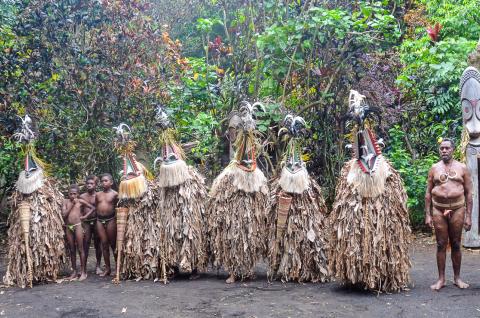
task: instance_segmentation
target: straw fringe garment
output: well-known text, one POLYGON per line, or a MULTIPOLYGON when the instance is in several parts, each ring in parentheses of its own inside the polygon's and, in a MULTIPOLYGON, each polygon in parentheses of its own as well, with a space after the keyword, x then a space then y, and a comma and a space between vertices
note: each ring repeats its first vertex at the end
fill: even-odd
POLYGON ((6 272, 3 278, 4 285, 12 286, 16 285, 24 289, 28 285, 27 272, 27 259, 19 213, 19 203, 23 201, 30 203, 31 216, 29 236, 29 242, 33 267, 32 271, 34 283, 48 282, 55 281, 58 277, 59 272, 62 265, 65 261, 65 254, 63 220, 61 213, 63 199, 62 195, 51 180, 45 179, 41 188, 29 195, 25 195, 16 190, 9 199, 11 209, 11 213, 8 220, 9 227, 8 234, 8 263, 6 272))
POLYGON ((359 284, 367 289, 378 291, 395 292, 406 288, 410 280, 409 271, 411 265, 408 251, 411 241, 411 232, 409 224, 409 215, 406 207, 407 197, 400 176, 383 156, 379 156, 378 170, 371 177, 363 172, 357 163, 355 158, 346 163, 341 172, 336 189, 336 197, 330 217, 331 225, 331 234, 329 242, 329 267, 331 272, 345 283, 350 284, 359 284))

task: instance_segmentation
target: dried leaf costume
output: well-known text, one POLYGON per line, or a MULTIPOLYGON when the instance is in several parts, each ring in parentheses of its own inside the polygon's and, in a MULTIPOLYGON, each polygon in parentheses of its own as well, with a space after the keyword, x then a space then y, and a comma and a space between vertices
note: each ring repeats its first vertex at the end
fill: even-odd
POLYGON ((330 216, 331 234, 329 241, 329 259, 330 271, 345 283, 352 284, 358 284, 369 290, 393 292, 406 288, 409 281, 409 270, 411 266, 408 251, 411 240, 411 232, 408 212, 406 207, 407 197, 399 174, 382 155, 374 136, 370 129, 366 128, 364 121, 368 114, 374 112, 373 108, 365 104, 364 96, 355 91, 350 92, 350 115, 357 121, 358 129, 355 135, 354 149, 356 157, 345 164, 341 172, 336 189, 336 196, 330 216))
POLYGON ((325 250, 326 246, 326 208, 322 195, 320 186, 309 176, 304 163, 301 158, 301 152, 299 144, 299 140, 305 130, 305 123, 302 117, 287 115, 284 121, 284 126, 278 134, 288 140, 283 169, 279 178, 274 180, 270 193, 270 207, 268 217, 268 250, 269 276, 273 278, 279 278, 283 281, 295 280, 301 282, 309 281, 316 282, 323 282, 328 280, 328 268, 325 250))
POLYGON ((254 134, 255 122, 252 116, 254 110, 260 103, 251 104, 243 102, 240 108, 239 113, 242 120, 239 127, 235 145, 236 151, 234 159, 214 181, 209 194, 210 198, 208 207, 209 215, 209 229, 214 266, 222 266, 233 277, 243 278, 253 275, 254 266, 265 253, 266 230, 265 226, 266 212, 268 201, 268 192, 267 181, 263 173, 256 167, 256 152, 257 142, 254 134))
POLYGON ((25 154, 25 168, 20 174, 16 184, 16 189, 10 198, 11 212, 9 217, 8 244, 8 263, 6 273, 3 279, 5 284, 11 286, 16 285, 22 288, 29 287, 34 283, 53 281, 57 279, 61 264, 65 262, 65 255, 63 221, 61 213, 63 197, 59 190, 55 187, 54 181, 46 177, 45 172, 46 165, 36 156, 34 142, 36 136, 32 130, 32 120, 27 114, 22 121, 22 128, 13 136, 16 140, 23 143, 23 150, 25 154))
POLYGON ((154 160, 154 168, 159 162, 156 183, 158 185, 156 214, 161 226, 161 239, 160 243, 165 254, 166 265, 170 268, 177 268, 181 271, 190 272, 197 270, 206 270, 208 258, 207 253, 206 223, 205 214, 205 204, 207 200, 207 192, 204 182, 204 178, 192 167, 188 166, 184 160, 185 156, 180 146, 176 140, 176 132, 163 109, 158 107, 157 114, 157 124, 161 130, 160 139, 162 154, 154 160))
POLYGON ((119 206, 116 210, 117 218, 117 249, 118 257, 116 283, 120 278, 120 271, 125 278, 147 279, 156 278, 159 274, 159 252, 158 243, 159 231, 154 212, 154 184, 147 180, 148 172, 144 166, 136 160, 134 153, 135 142, 130 138, 131 130, 126 124, 121 124, 115 128, 117 136, 115 147, 123 157, 123 166, 122 177, 119 188, 119 206))

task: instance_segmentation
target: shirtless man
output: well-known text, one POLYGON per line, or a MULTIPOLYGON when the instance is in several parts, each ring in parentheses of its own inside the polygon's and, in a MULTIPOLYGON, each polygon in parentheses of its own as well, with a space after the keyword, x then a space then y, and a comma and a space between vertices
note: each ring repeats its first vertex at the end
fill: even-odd
MULTIPOLYGON (((83 220, 84 236, 84 244, 86 261, 88 264, 88 259, 90 243, 93 236, 96 259, 96 275, 103 273, 100 266, 101 261, 102 251, 100 240, 96 231, 96 226, 97 218, 96 213, 91 213, 88 219, 83 220)), ((87 177, 85 183, 87 192, 80 195, 80 198, 86 201, 92 205, 96 204, 95 200, 96 196, 95 189, 96 191, 97 177, 92 175, 87 177)), ((86 205, 83 209, 82 214, 84 215, 89 214, 90 210, 86 205)))
POLYGON ((80 266, 81 274, 79 280, 82 281, 87 278, 86 267, 86 259, 84 245, 84 234, 82 226, 82 220, 87 219, 91 214, 95 212, 95 207, 84 200, 79 198, 79 189, 77 185, 71 185, 69 191, 69 198, 64 200, 62 210, 62 215, 65 221, 65 229, 67 241, 69 246, 71 262, 73 271, 71 276, 67 278, 73 280, 77 279, 76 254, 76 250, 77 246, 80 256, 80 266), (83 216, 81 212, 83 207, 87 207, 90 211, 83 216))
POLYGON ((461 289, 470 287, 460 279, 461 257, 461 244, 462 228, 469 232, 471 225, 471 217, 473 200, 472 197, 472 182, 470 174, 465 165, 453 159, 452 155, 455 147, 453 141, 449 139, 444 139, 440 144, 439 151, 442 160, 432 166, 429 172, 425 200, 425 224, 435 229, 437 244, 437 253, 436 253, 439 278, 437 282, 429 287, 433 290, 437 291, 446 285, 445 276, 446 252, 449 241, 451 246, 451 256, 454 274, 454 284, 461 289))
POLYGON ((116 222, 115 207, 118 201, 117 192, 111 189, 113 183, 113 179, 111 175, 107 173, 102 175, 100 181, 104 191, 96 192, 96 201, 97 221, 96 225, 98 234, 101 242, 105 265, 105 270, 99 276, 107 276, 111 274, 109 247, 111 248, 115 256, 116 242, 116 222))

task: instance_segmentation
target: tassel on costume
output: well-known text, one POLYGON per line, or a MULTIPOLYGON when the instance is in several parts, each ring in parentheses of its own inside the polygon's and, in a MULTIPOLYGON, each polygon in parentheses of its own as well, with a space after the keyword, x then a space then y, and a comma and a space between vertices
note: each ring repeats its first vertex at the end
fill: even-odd
POLYGON ((145 176, 142 174, 138 176, 130 179, 126 179, 121 181, 119 186, 118 199, 136 199, 141 197, 147 190, 147 182, 145 176))

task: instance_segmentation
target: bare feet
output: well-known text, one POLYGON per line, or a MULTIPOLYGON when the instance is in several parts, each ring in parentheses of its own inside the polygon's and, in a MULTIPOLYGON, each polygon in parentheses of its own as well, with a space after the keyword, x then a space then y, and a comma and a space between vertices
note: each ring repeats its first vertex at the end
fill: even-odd
POLYGON ((87 273, 82 273, 78 280, 81 281, 85 280, 87 277, 87 273))
POLYGON ((111 272, 111 271, 110 269, 106 269, 106 270, 99 274, 99 276, 103 277, 108 276, 110 276, 111 272))
POLYGON ((458 288, 462 289, 465 289, 469 287, 469 284, 468 284, 464 282, 459 278, 455 279, 454 280, 454 286, 455 284, 458 288))
POLYGON ((445 285, 445 280, 443 279, 439 279, 436 283, 430 286, 431 290, 434 291, 438 291, 442 288, 445 287, 446 283, 445 285))
POLYGON ((103 273, 102 269, 98 266, 96 268, 96 275, 101 275, 103 273))
POLYGON ((66 280, 73 281, 71 280, 76 280, 78 276, 76 271, 73 271, 71 275, 66 278, 66 280))
POLYGON ((232 273, 232 275, 230 275, 226 281, 227 284, 231 284, 235 282, 235 277, 232 273))

